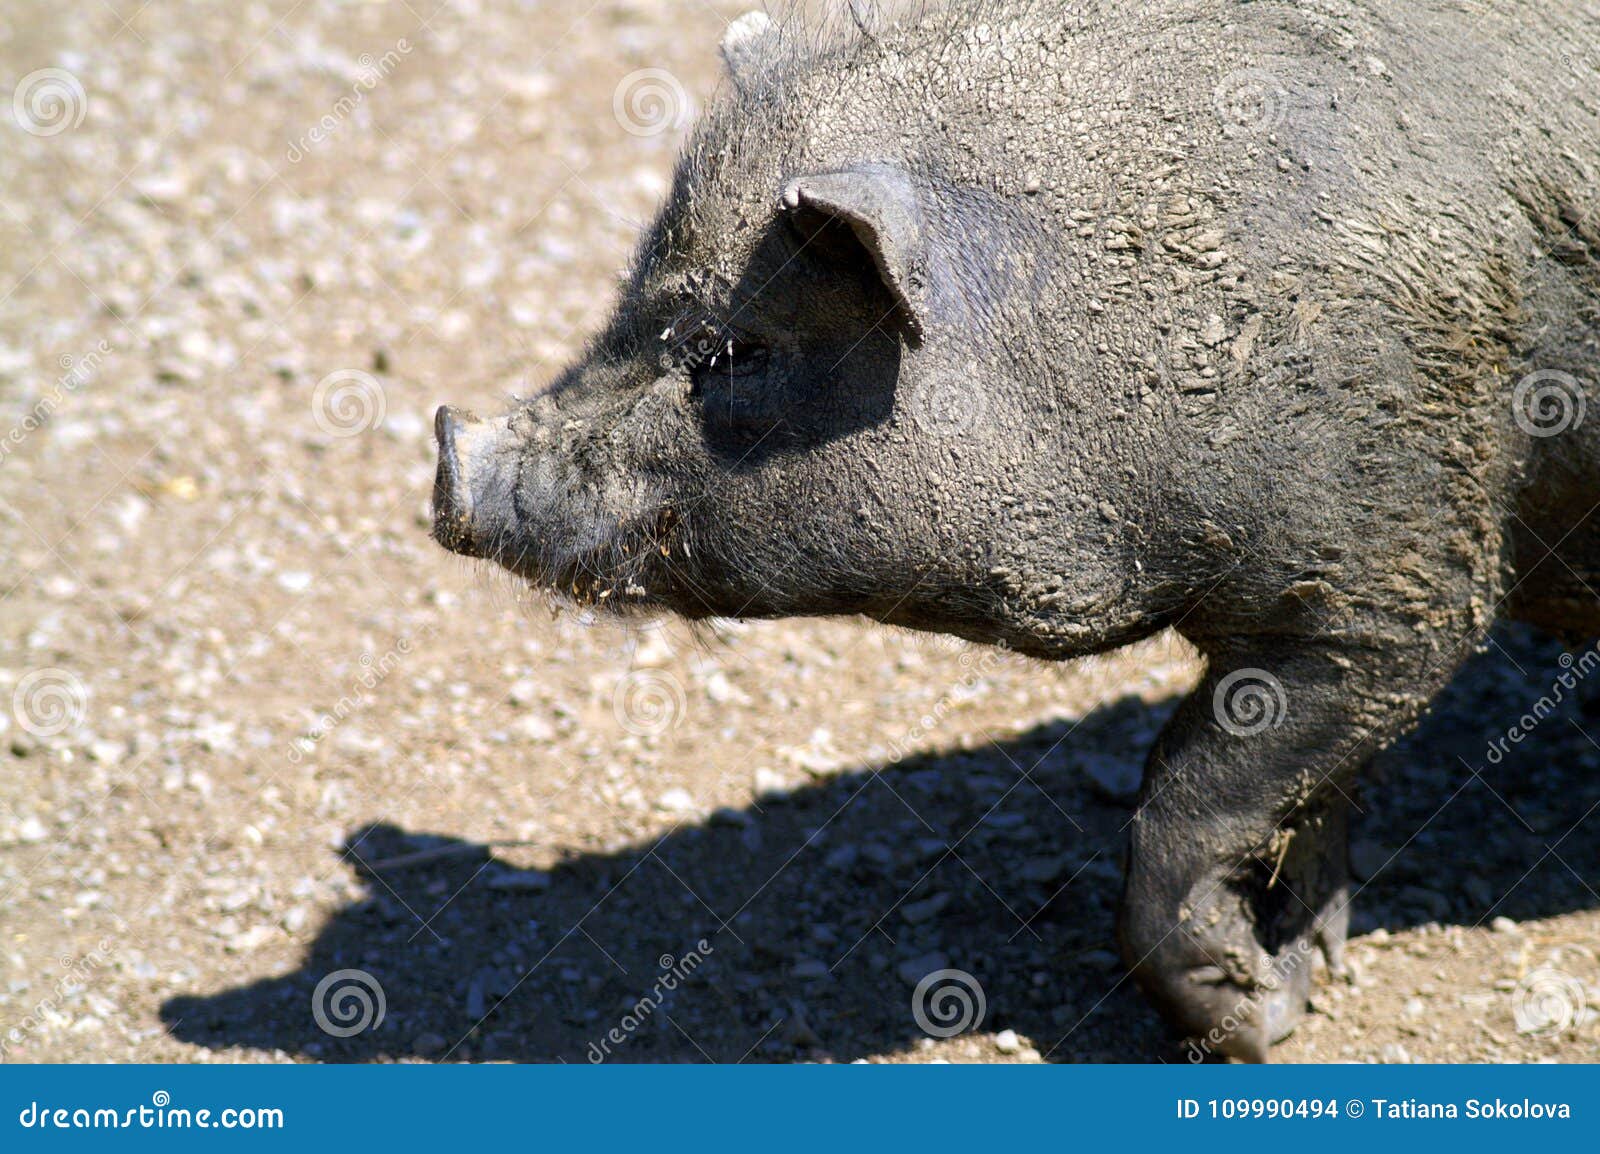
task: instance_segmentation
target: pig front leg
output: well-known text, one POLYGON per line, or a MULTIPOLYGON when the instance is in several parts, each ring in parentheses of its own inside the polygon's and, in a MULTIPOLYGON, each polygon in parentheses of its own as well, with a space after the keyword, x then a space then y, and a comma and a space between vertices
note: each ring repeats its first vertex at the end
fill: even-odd
POLYGON ((1131 828, 1131 851, 1119 921, 1122 952, 1135 978, 1173 1023, 1194 1040, 1199 1052, 1265 1061, 1272 1044, 1291 1032, 1307 1001, 1316 951, 1340 972, 1348 918, 1346 818, 1359 770, 1384 742, 1416 718, 1468 650, 1470 637, 1419 645, 1417 631, 1396 629, 1356 644, 1349 641, 1260 639, 1208 647, 1208 675, 1165 728, 1151 755, 1141 800, 1131 828))

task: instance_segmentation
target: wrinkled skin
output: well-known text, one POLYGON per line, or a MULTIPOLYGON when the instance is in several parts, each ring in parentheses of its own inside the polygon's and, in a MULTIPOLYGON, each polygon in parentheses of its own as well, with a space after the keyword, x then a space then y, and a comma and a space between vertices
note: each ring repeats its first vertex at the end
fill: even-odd
POLYGON ((1600 632, 1600 532, 1589 512, 1600 491, 1600 420, 1558 420, 1595 401, 1600 303, 1600 12, 1593 3, 1511 3, 1469 13, 1409 2, 1085 4, 1072 17, 1018 0, 834 34, 740 22, 725 49, 733 73, 692 140, 609 325, 545 395, 490 422, 442 410, 435 536, 586 605, 753 617, 850 613, 1066 660, 1175 627, 1208 658, 1208 675, 1153 749, 1132 834, 1119 936, 1130 971, 1177 1027, 1215 1054, 1260 1059, 1295 1024, 1318 960, 1338 971, 1348 917, 1345 833, 1348 802, 1363 764, 1417 717, 1499 613, 1585 637, 1600 632), (1539 403, 1519 383, 1536 369, 1564 372, 1539 403))

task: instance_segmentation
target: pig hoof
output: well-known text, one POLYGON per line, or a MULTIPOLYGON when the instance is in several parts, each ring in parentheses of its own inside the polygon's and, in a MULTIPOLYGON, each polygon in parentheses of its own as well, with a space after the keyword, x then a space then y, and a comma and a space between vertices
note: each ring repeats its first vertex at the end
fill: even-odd
POLYGON ((1127 910, 1122 936, 1125 955, 1136 978, 1189 1041, 1189 1057, 1196 1062, 1224 1056, 1258 1063, 1269 1060, 1271 1047, 1293 1032, 1308 1005, 1314 969, 1322 959, 1335 971, 1341 968, 1347 923, 1347 892, 1341 884, 1322 901, 1320 913, 1285 927, 1281 909, 1274 918, 1257 895, 1254 902, 1236 886, 1211 879, 1191 892, 1206 895, 1185 904, 1187 913, 1169 920, 1153 917, 1137 904, 1127 910))
POLYGON ((1297 947, 1292 947, 1269 965, 1259 981, 1236 981, 1211 964, 1194 968, 1171 982, 1151 981, 1166 1014, 1189 1032, 1188 1046, 1191 1059, 1197 1062, 1216 1057, 1229 1057, 1256 1063, 1269 1061, 1272 1046, 1290 1035, 1300 1021, 1309 997, 1311 967, 1295 961, 1297 947))
POLYGON ((1294 1030, 1302 1017, 1309 999, 1309 970, 1304 977, 1297 977, 1289 985, 1267 993, 1264 1002, 1263 1028, 1270 1045, 1286 1039, 1294 1030))

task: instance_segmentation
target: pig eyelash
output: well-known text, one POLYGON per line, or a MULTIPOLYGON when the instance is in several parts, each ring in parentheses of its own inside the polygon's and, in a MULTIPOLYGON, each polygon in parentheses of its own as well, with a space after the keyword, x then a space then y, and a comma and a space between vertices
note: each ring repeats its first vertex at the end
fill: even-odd
POLYGON ((691 356, 712 329, 710 324, 703 321, 695 323, 691 312, 686 311, 679 314, 663 328, 657 339, 658 343, 666 347, 666 351, 678 357, 691 356))
POLYGON ((761 342, 713 320, 702 319, 696 324, 683 317, 662 329, 659 340, 670 348, 670 357, 693 374, 700 376, 715 370, 732 376, 756 371, 765 364, 766 348, 761 342))
POLYGON ((723 332, 718 334, 709 356, 704 359, 703 370, 706 374, 714 373, 731 376, 751 375, 765 367, 767 354, 766 348, 758 342, 723 332))

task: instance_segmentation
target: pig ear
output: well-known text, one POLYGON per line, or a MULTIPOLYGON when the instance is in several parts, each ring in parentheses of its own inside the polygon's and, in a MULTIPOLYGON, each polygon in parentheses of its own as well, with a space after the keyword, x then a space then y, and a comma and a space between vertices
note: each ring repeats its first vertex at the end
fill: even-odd
POLYGON ((923 333, 926 289, 926 256, 921 218, 914 189, 905 172, 888 166, 875 165, 841 171, 822 173, 793 179, 784 189, 781 206, 792 215, 815 213, 847 225, 871 259, 883 284, 894 298, 913 336, 920 338, 923 333))
POLYGON ((727 27, 720 43, 720 51, 732 79, 742 89, 749 89, 751 81, 760 65, 768 37, 777 30, 777 24, 763 11, 756 10, 747 13, 731 22, 727 27))

